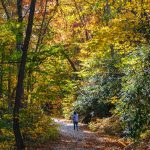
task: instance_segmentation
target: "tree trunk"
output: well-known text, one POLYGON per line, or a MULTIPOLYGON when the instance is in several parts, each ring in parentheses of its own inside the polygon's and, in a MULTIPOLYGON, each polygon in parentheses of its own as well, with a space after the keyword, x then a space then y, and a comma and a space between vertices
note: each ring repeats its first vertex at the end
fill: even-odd
POLYGON ((9 65, 8 79, 8 105, 9 111, 12 107, 11 94, 11 83, 12 85, 11 78, 12 73, 11 70, 11 66, 9 65))
POLYGON ((0 98, 2 98, 3 92, 3 64, 4 54, 4 50, 1 55, 1 60, 0 73, 1 71, 0 76, 0 98))
MULTIPOLYGON (((22 55, 19 71, 18 78, 17 86, 16 91, 15 103, 14 107, 13 116, 13 129, 15 137, 16 144, 17 148, 17 150, 21 150, 24 149, 24 144, 20 129, 19 122, 19 112, 21 101, 21 99, 23 91, 23 83, 25 71, 25 67, 27 55, 27 51, 29 46, 30 39, 32 31, 33 21, 35 9, 36 0, 32 0, 31 3, 30 8, 30 12, 28 20, 27 31, 26 29, 26 34, 24 42, 22 49, 23 52, 22 55)), ((19 1, 18 2, 19 4, 19 1)))
POLYGON ((1 0, 1 3, 6 15, 8 21, 10 18, 9 13, 5 4, 5 1, 3 0, 1 0))

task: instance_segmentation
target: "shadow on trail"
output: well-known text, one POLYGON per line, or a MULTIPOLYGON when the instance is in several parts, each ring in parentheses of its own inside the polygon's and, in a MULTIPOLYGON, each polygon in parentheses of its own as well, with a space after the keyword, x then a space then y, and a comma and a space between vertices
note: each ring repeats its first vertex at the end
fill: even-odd
POLYGON ((107 137, 106 138, 103 136, 98 137, 95 133, 91 132, 86 129, 86 125, 82 124, 79 124, 79 129, 78 131, 74 130, 73 125, 74 124, 70 121, 68 121, 61 119, 54 119, 54 121, 60 125, 60 133, 61 133, 59 141, 55 142, 52 148, 52 150, 121 150, 125 147, 123 145, 119 143, 115 140, 107 137))

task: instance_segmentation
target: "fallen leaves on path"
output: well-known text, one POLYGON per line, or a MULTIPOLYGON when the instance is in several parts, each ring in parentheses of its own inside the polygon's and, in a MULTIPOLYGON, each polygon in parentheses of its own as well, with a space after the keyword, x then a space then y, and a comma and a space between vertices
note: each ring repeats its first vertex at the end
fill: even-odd
POLYGON ((81 124, 78 126, 80 127, 79 131, 75 131, 74 132, 72 123, 64 120, 60 120, 56 119, 55 122, 58 122, 56 123, 60 124, 60 136, 58 140, 56 141, 50 142, 45 145, 42 146, 35 149, 33 150, 122 150, 125 146, 126 145, 122 143, 116 138, 112 137, 103 135, 101 136, 88 130, 85 125, 81 124))
POLYGON ((64 120, 60 119, 55 119, 55 123, 56 121, 59 125, 60 123, 60 135, 57 141, 51 141, 44 145, 40 146, 36 148, 25 149, 28 150, 150 150, 150 145, 149 139, 144 140, 139 144, 140 145, 130 144, 117 137, 105 135, 103 134, 97 134, 92 132, 87 129, 86 125, 80 124, 79 127, 80 127, 79 131, 75 131, 74 132, 72 123, 69 121, 64 120), (143 141, 143 145, 142 143, 143 141))

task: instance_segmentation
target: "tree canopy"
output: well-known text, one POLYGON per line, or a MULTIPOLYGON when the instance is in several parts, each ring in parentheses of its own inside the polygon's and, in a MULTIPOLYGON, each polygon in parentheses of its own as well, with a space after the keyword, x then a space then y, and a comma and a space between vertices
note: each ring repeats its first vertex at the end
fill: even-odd
POLYGON ((56 127, 45 128, 46 122, 52 122, 51 116, 60 116, 70 118, 72 112, 75 110, 79 113, 81 121, 88 123, 94 118, 104 118, 112 116, 117 116, 121 122, 124 133, 124 135, 136 140, 150 135, 150 79, 150 17, 149 0, 53 0, 17 0, 17 2, 13 0, 0 0, 0 71, 0 136, 1 146, 5 148, 16 143, 18 149, 23 149, 25 144, 39 140, 44 141, 50 138, 55 138, 53 132, 57 132, 56 127))

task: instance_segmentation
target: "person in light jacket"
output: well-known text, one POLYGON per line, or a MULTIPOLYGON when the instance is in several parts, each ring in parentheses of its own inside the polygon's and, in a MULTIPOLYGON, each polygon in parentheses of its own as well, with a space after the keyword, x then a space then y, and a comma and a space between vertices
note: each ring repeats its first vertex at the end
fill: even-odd
POLYGON ((77 112, 74 112, 72 120, 73 120, 74 127, 74 131, 76 129, 78 132, 78 116, 77 112))

